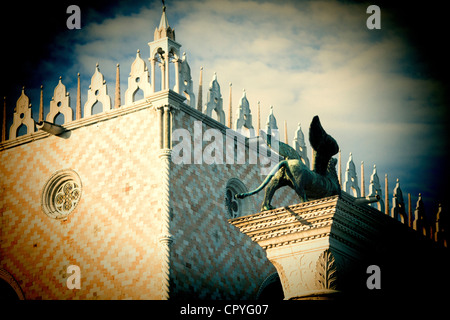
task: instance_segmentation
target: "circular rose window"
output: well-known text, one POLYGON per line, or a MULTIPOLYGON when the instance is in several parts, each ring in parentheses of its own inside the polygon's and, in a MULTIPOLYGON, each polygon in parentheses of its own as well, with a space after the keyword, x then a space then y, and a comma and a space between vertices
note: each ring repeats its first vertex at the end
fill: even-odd
POLYGON ((44 186, 41 199, 41 206, 45 214, 50 217, 56 219, 67 219, 67 217, 76 207, 81 197, 81 182, 77 173, 72 170, 61 170, 54 173, 44 186))
POLYGON ((240 180, 236 178, 231 178, 233 179, 228 180, 225 191, 225 207, 227 211, 229 218, 234 218, 239 217, 243 215, 249 214, 249 203, 248 198, 242 199, 236 199, 235 195, 239 193, 243 193, 248 192, 246 187, 240 180))

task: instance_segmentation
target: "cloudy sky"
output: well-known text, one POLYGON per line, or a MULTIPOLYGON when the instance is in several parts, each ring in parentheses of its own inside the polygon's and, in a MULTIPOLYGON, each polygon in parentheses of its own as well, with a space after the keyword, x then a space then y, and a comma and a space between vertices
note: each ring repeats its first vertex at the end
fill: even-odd
MULTIPOLYGON (((314 115, 319 115, 324 127, 338 142, 342 151, 343 171, 351 151, 360 178, 360 162, 365 162, 366 193, 373 164, 377 165, 379 178, 383 181, 386 172, 389 176, 391 193, 399 177, 404 194, 411 193, 415 204, 419 192, 423 193, 430 207, 435 207, 437 201, 443 201, 448 173, 446 169, 448 112, 446 92, 448 81, 443 75, 448 65, 432 39, 438 37, 439 18, 443 16, 438 7, 413 8, 411 4, 392 5, 381 1, 321 1, 167 0, 168 23, 175 29, 177 42, 181 44, 191 67, 195 91, 197 95, 200 66, 204 68, 204 96, 212 76, 216 71, 224 100, 224 106, 228 105, 229 82, 233 83, 233 107, 237 107, 244 88, 256 122, 257 101, 261 102, 263 125, 272 105, 281 131, 286 119, 290 143, 299 122, 307 138, 309 123, 314 115), (367 6, 377 3, 381 9, 381 30, 370 30, 366 28, 367 6)), ((23 17, 8 25, 2 22, 3 39, 9 43, 8 58, 3 60, 2 94, 7 96, 9 112, 8 129, 12 118, 10 114, 24 84, 36 117, 39 103, 39 86, 44 85, 44 103, 47 109, 60 75, 69 92, 74 109, 76 93, 76 73, 82 76, 82 105, 86 100, 86 93, 97 62, 106 79, 110 96, 114 98, 115 66, 120 62, 122 98, 127 87, 127 77, 138 48, 146 61, 149 56, 148 42, 152 41, 154 29, 158 26, 162 9, 161 1, 120 1, 78 2, 82 13, 81 30, 68 30, 64 24, 69 15, 64 10, 72 3, 62 1, 50 9, 41 3, 22 7, 23 17)))

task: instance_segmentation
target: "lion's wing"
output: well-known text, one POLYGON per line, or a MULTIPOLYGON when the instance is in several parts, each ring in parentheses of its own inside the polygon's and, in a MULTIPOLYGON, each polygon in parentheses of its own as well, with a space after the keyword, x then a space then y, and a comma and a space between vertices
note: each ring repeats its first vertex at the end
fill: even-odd
POLYGON ((301 160, 301 157, 296 150, 287 144, 283 143, 284 142, 279 141, 278 153, 283 157, 286 159, 294 159, 301 160))

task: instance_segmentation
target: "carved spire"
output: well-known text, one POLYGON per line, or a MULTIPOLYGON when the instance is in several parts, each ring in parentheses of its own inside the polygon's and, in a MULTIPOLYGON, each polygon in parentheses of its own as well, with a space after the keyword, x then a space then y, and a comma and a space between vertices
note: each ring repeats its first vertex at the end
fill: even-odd
POLYGON ((388 175, 386 172, 385 177, 385 214, 389 215, 389 203, 388 180, 388 175))
POLYGON ((393 193, 392 206, 391 213, 391 217, 407 225, 408 225, 408 219, 406 215, 404 200, 402 191, 400 187, 400 183, 399 179, 397 179, 395 189, 394 187, 393 193))
POLYGON ((429 235, 428 234, 426 226, 425 215, 425 209, 421 194, 419 192, 419 196, 416 204, 416 208, 414 214, 415 215, 413 223, 413 228, 425 236, 429 235))
POLYGON ((175 30, 170 27, 167 17, 166 12, 166 7, 163 1, 163 10, 160 22, 159 27, 155 29, 154 36, 154 41, 164 38, 168 38, 174 40, 175 42, 175 30))
POLYGON ((260 112, 260 101, 258 101, 257 119, 257 123, 256 136, 259 136, 260 129, 261 129, 260 112))
POLYGON ((119 108, 121 104, 120 87, 120 68, 119 70, 120 65, 118 64, 117 65, 116 72, 116 76, 115 95, 115 99, 114 108, 119 108))
POLYGON ((175 62, 175 74, 177 74, 177 65, 180 64, 179 73, 178 71, 179 76, 179 80, 175 83, 175 92, 178 85, 178 93, 185 95, 186 99, 186 104, 195 109, 195 96, 193 86, 194 88, 191 73, 191 69, 187 59, 186 52, 183 52, 183 56, 180 62, 175 62))
POLYGON ((285 119, 284 124, 284 139, 286 144, 289 144, 288 139, 287 126, 287 122, 285 119))
POLYGON ((411 195, 412 194, 408 193, 408 225, 411 229, 412 227, 412 223, 413 219, 412 212, 412 206, 411 195))
POLYGON ((229 86, 229 100, 228 117, 228 124, 227 124, 230 129, 232 128, 232 84, 230 81, 229 86))
POLYGON ((144 98, 150 95, 152 91, 151 85, 149 81, 149 73, 145 61, 141 57, 139 48, 136 53, 136 57, 131 66, 131 70, 128 79, 128 87, 125 93, 125 104, 130 105, 135 102, 135 96, 136 92, 141 89, 143 92, 143 96, 144 98))
POLYGON ((347 193, 351 194, 355 197, 360 197, 360 190, 358 185, 358 181, 354 161, 353 163, 352 153, 350 153, 346 168, 345 176, 344 189, 347 193))
POLYGON ((342 190, 342 171, 341 166, 342 168, 341 159, 341 149, 339 149, 338 158, 338 180, 341 188, 342 190))
POLYGON ((361 161, 361 197, 365 197, 365 184, 364 167, 364 161, 361 161))
POLYGON ((236 126, 235 130, 244 130, 243 128, 250 130, 249 135, 250 136, 252 136, 253 127, 252 124, 252 117, 249 102, 246 96, 246 92, 244 88, 243 92, 243 96, 241 97, 237 112, 236 126))
POLYGON ((203 67, 201 67, 200 70, 199 81, 198 98, 197 110, 201 112, 202 112, 203 108, 202 95, 203 88, 202 90, 203 74, 203 67))
POLYGON ((43 97, 43 85, 41 85, 40 90, 40 101, 39 114, 38 121, 41 122, 44 120, 44 114, 43 97))
POLYGON ((220 86, 217 80, 217 75, 218 74, 214 73, 213 79, 212 79, 208 93, 205 113, 210 117, 212 116, 212 112, 215 111, 219 122, 225 125, 225 114, 223 110, 223 101, 222 96, 220 90, 220 86))
POLYGON ((99 65, 97 62, 95 71, 91 79, 91 84, 88 91, 87 100, 84 106, 84 117, 88 117, 92 115, 92 110, 94 105, 98 102, 100 102, 102 106, 102 112, 109 111, 111 108, 111 100, 107 92, 106 82, 103 75, 99 69, 99 65))
POLYGON ((81 118, 81 92, 80 77, 80 73, 77 73, 77 89, 76 106, 76 120, 82 119, 81 118))
POLYGON ((276 136, 274 137, 279 140, 278 129, 277 122, 275 117, 273 113, 273 106, 271 106, 269 115, 267 119, 266 126, 266 131, 268 135, 276 136))
POLYGON ((307 154, 307 147, 305 143, 304 136, 304 135, 301 128, 301 124, 299 123, 298 122, 298 127, 296 131, 295 136, 293 140, 293 144, 294 148, 298 153, 301 157, 303 163, 310 169, 310 165, 309 160, 307 154))
POLYGON ((70 103, 69 94, 66 89, 66 87, 62 84, 61 77, 59 77, 59 81, 57 85, 54 90, 54 94, 50 103, 50 110, 46 117, 46 121, 50 122, 54 122, 58 114, 63 114, 65 123, 69 122, 73 120, 73 111, 70 107, 70 103))
POLYGON ((27 134, 33 133, 35 130, 35 123, 32 117, 32 110, 30 102, 28 97, 25 93, 25 87, 23 87, 21 95, 17 101, 14 111, 13 119, 13 123, 10 128, 9 137, 10 140, 15 139, 17 135, 18 128, 22 125, 26 126, 27 130, 27 134))
POLYGON ((436 242, 440 243, 446 247, 448 246, 448 217, 446 213, 447 212, 443 212, 442 204, 440 202, 439 204, 438 211, 436 215, 436 221, 434 239, 436 242))
POLYGON ((375 196, 377 195, 381 198, 378 202, 370 204, 374 207, 379 209, 382 213, 385 210, 384 203, 382 196, 382 192, 380 183, 379 178, 377 172, 376 165, 374 165, 372 174, 370 177, 369 192, 368 196, 375 196))

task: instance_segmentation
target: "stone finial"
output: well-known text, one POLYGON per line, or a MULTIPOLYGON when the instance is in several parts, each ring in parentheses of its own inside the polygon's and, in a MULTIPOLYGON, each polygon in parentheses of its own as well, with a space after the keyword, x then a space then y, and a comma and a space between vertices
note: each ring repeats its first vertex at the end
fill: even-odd
POLYGON ((248 99, 247 100, 245 88, 244 88, 242 97, 241 97, 237 112, 236 126, 236 130, 246 130, 243 128, 245 128, 251 131, 250 132, 249 136, 250 136, 254 135, 252 133, 254 129, 252 125, 252 118, 251 111, 248 99))
POLYGON ((215 111, 219 122, 225 125, 225 114, 223 110, 223 101, 222 96, 220 90, 220 86, 217 80, 217 75, 215 72, 208 92, 206 108, 204 113, 211 118, 212 115, 212 111, 215 111))
POLYGON ((115 91, 115 95, 114 108, 119 108, 121 105, 120 85, 120 66, 118 63, 116 66, 116 80, 115 91))
POLYGON ((387 216, 389 213, 389 191, 388 178, 388 174, 385 174, 385 211, 384 211, 387 216))
POLYGON ((416 208, 414 212, 414 214, 413 229, 417 230, 417 231, 425 236, 428 236, 428 231, 426 223, 426 216, 425 207, 422 199, 422 195, 419 193, 418 199, 416 203, 416 208))
POLYGON ((258 101, 257 106, 258 104, 257 117, 257 122, 256 135, 259 136, 261 128, 261 120, 260 113, 261 115, 260 105, 260 101, 258 101))
POLYGON ((354 197, 360 197, 360 188, 359 190, 357 175, 355 165, 353 161, 352 153, 350 153, 346 168, 344 186, 344 191, 345 191, 350 194, 353 194, 354 197))
POLYGON ((376 165, 374 165, 372 174, 370 177, 369 191, 368 195, 369 197, 378 195, 381 199, 377 202, 370 205, 378 209, 379 211, 384 212, 385 208, 384 206, 384 202, 382 196, 382 191, 379 179, 377 172, 376 165))
POLYGON ((228 115, 228 119, 227 126, 230 128, 232 128, 232 84, 230 81, 229 86, 229 102, 228 115))
POLYGON ((267 134, 273 136, 278 140, 279 140, 279 136, 277 122, 275 117, 273 113, 273 106, 271 106, 269 115, 267 119, 266 126, 266 130, 267 134))
POLYGON ((103 76, 99 69, 99 65, 97 62, 95 72, 91 79, 91 84, 89 87, 87 100, 84 106, 84 117, 92 116, 92 108, 97 102, 101 103, 103 108, 102 111, 103 112, 111 110, 111 99, 107 92, 107 86, 103 76))
POLYGON ((128 87, 125 93, 125 104, 130 105, 135 102, 135 96, 136 92, 140 89, 144 92, 143 96, 145 97, 149 96, 152 92, 152 88, 149 79, 149 73, 145 61, 141 58, 140 54, 140 50, 137 50, 136 57, 132 64, 130 74, 128 78, 128 87))
POLYGON ((15 139, 17 135, 18 128, 22 125, 26 126, 27 130, 27 134, 33 133, 35 130, 35 123, 32 117, 32 111, 28 96, 25 93, 25 87, 23 87, 21 95, 17 101, 13 116, 13 122, 10 128, 9 137, 10 140, 15 139))
POLYGON ((43 85, 41 85, 40 90, 40 101, 39 112, 39 116, 38 121, 40 122, 44 121, 44 113, 43 96, 43 85))
POLYGON ((404 200, 402 191, 400 187, 400 183, 399 179, 397 179, 395 189, 394 187, 393 193, 392 206, 391 213, 391 217, 407 225, 408 225, 408 218, 406 212, 404 200))
POLYGON ((365 183, 364 166, 364 161, 361 161, 361 188, 360 186, 361 193, 361 197, 365 197, 365 183))
POLYGON ((81 88, 80 77, 80 73, 77 73, 77 89, 76 106, 76 120, 82 119, 81 118, 81 88))
POLYGON ((50 103, 50 110, 46 117, 46 121, 53 123, 55 119, 58 114, 62 114, 64 117, 64 123, 69 122, 73 120, 73 111, 70 106, 70 100, 69 95, 66 90, 66 87, 61 83, 61 76, 57 85, 54 90, 54 94, 50 103))
POLYGON ((298 122, 298 127, 295 133, 294 140, 293 138, 293 143, 294 149, 298 152, 301 157, 303 163, 309 168, 310 168, 310 164, 309 159, 307 155, 307 147, 305 142, 304 135, 301 128, 301 124, 299 123, 298 122))
POLYGON ((191 73, 191 69, 187 60, 186 53, 183 53, 183 55, 180 66, 178 88, 180 94, 184 94, 187 100, 186 104, 195 109, 195 96, 193 87, 193 83, 191 73))
POLYGON ((154 36, 154 41, 165 38, 168 38, 175 41, 175 30, 170 27, 167 17, 166 12, 166 6, 164 5, 159 27, 155 29, 154 36))
POLYGON ((440 202, 439 204, 438 211, 436 215, 436 223, 435 227, 434 240, 439 243, 447 247, 448 243, 447 244, 448 238, 448 229, 449 225, 447 220, 448 218, 445 212, 443 212, 442 204, 440 202))
POLYGON ((202 112, 203 106, 203 98, 202 100, 203 94, 202 95, 203 91, 202 87, 203 79, 203 67, 200 68, 199 81, 198 97, 197 110, 201 112, 202 112))

